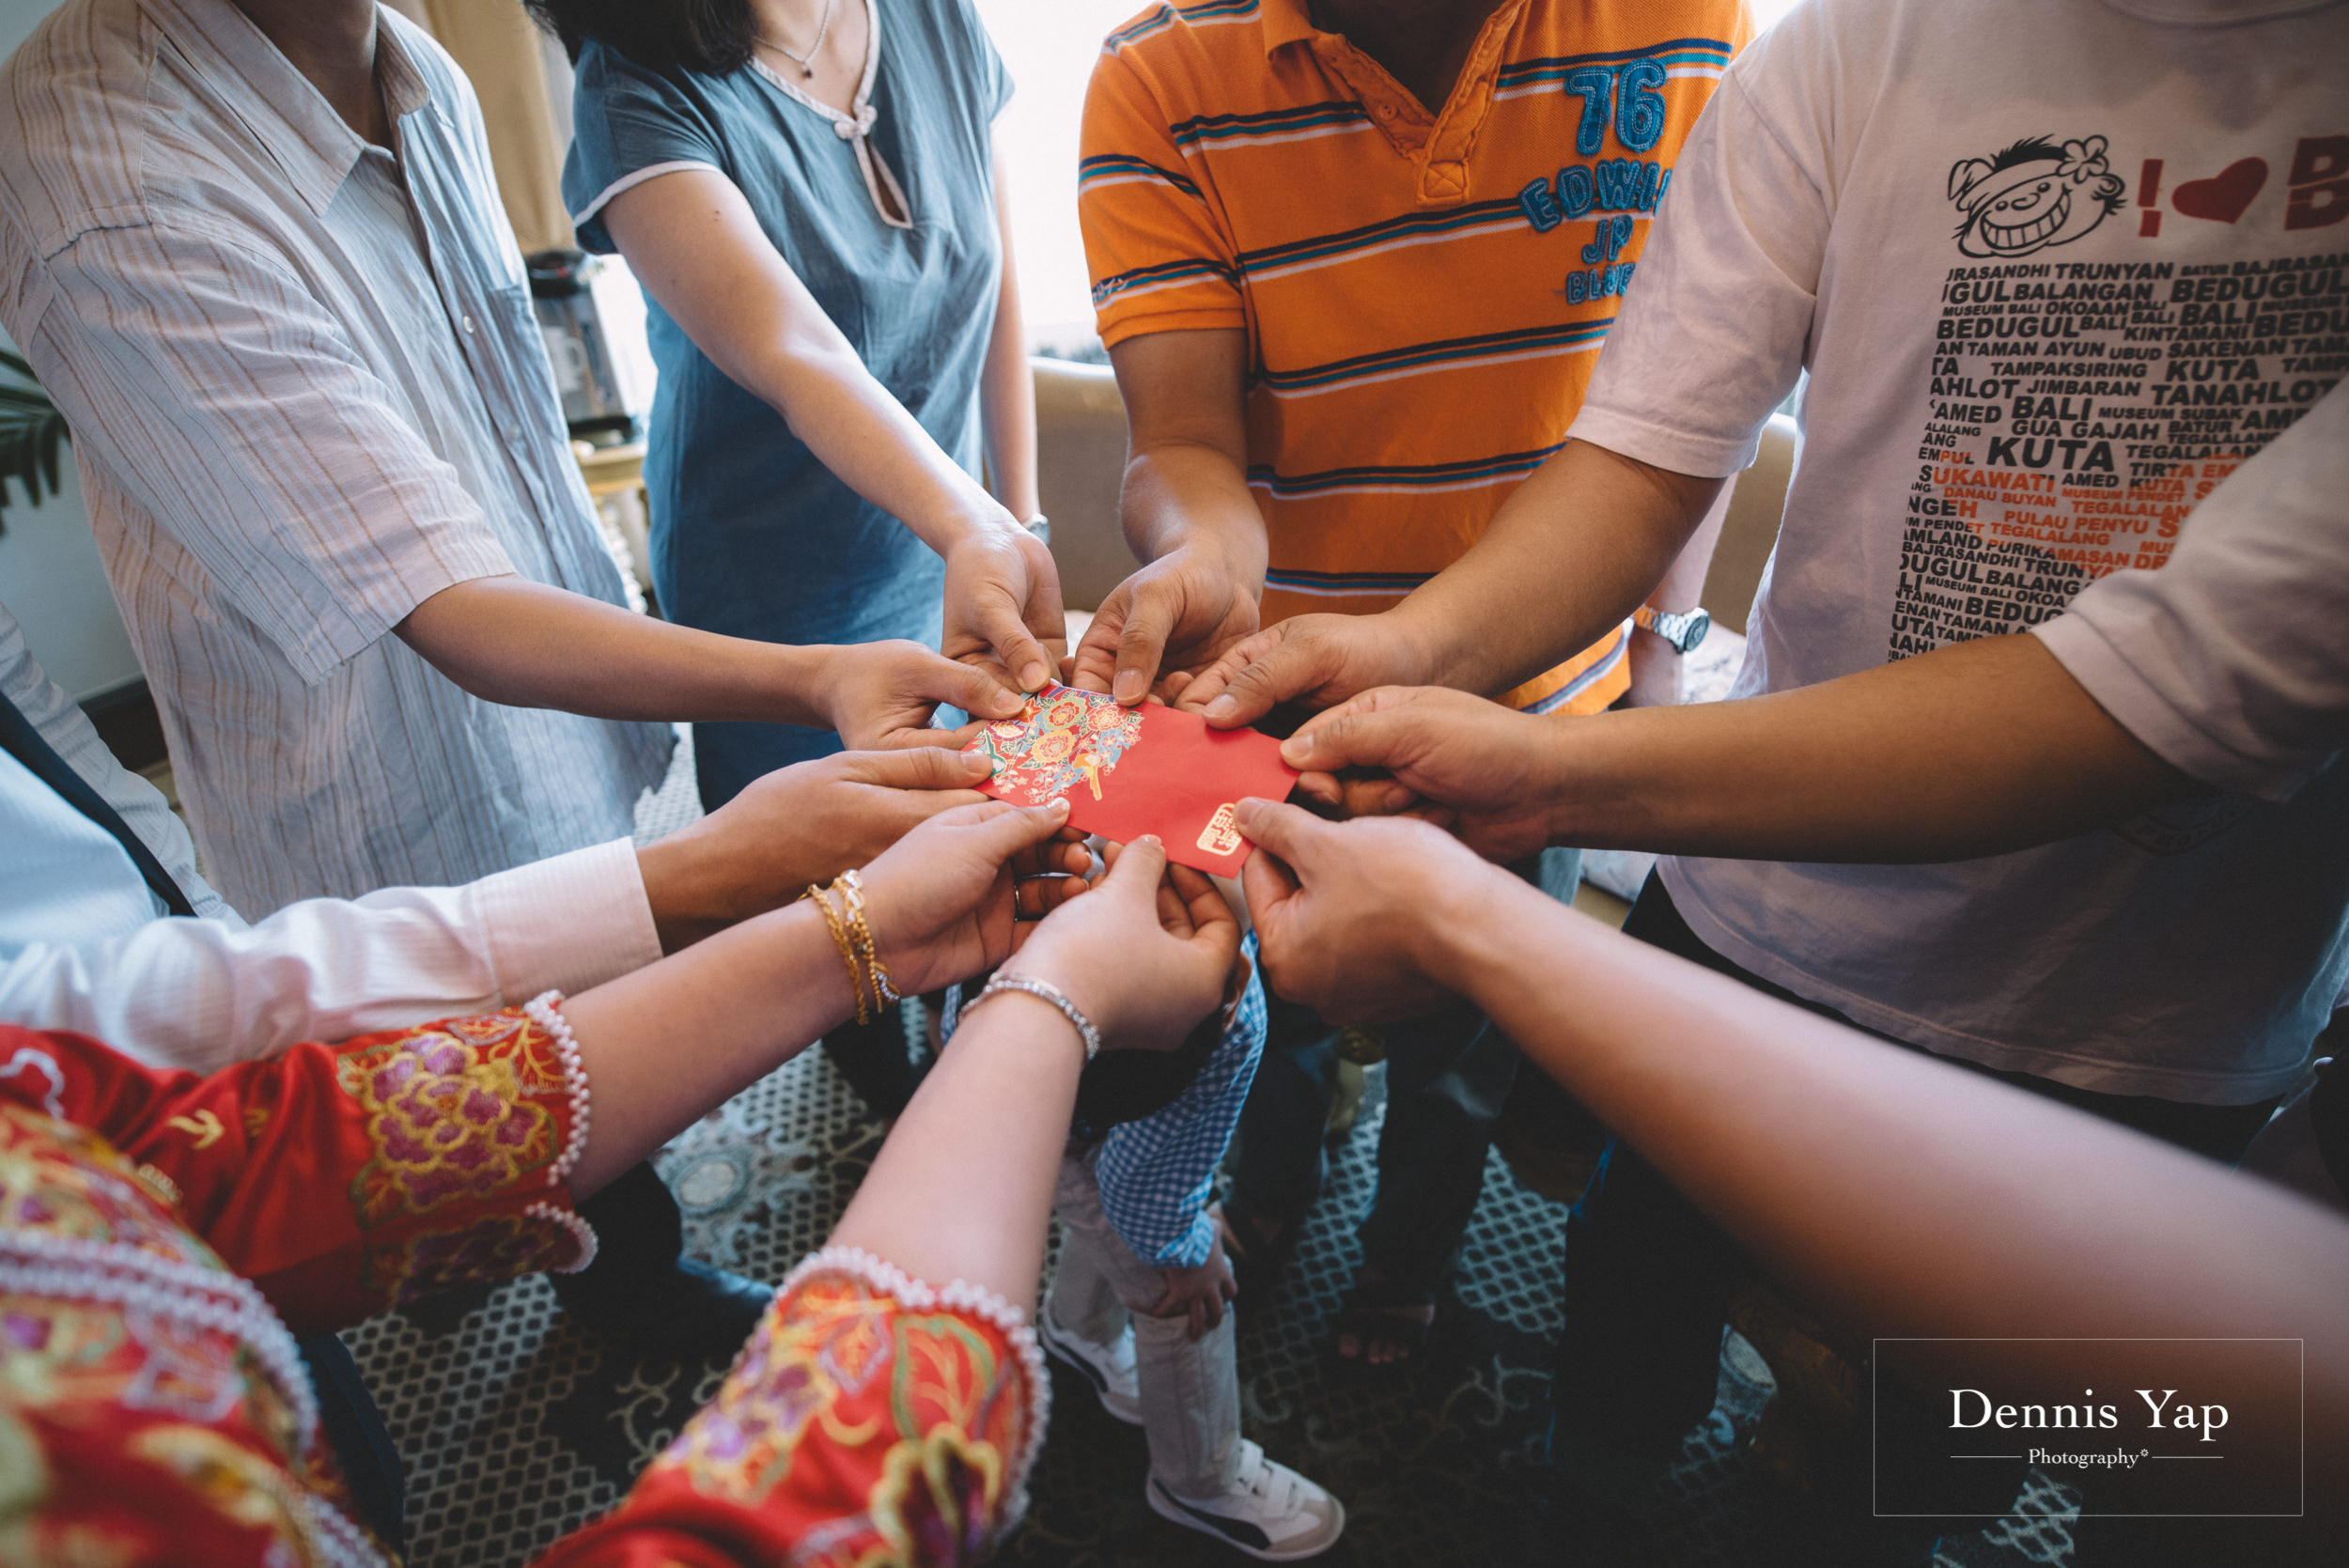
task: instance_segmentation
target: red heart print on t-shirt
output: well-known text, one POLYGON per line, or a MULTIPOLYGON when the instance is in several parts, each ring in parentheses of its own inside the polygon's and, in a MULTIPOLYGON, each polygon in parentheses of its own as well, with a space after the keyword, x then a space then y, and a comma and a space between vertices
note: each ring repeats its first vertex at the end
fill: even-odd
POLYGON ((2262 158, 2250 157, 2234 162, 2216 177, 2185 182, 2175 188, 2172 200, 2177 211, 2188 216, 2232 224, 2237 221, 2264 185, 2268 166, 2262 158))

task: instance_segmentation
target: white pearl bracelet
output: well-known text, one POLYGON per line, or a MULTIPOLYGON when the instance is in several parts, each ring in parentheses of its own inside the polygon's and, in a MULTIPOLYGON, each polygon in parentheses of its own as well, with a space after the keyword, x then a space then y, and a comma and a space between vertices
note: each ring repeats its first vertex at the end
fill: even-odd
POLYGON ((1077 1031, 1083 1041, 1086 1062, 1091 1063, 1103 1047, 1100 1033, 1093 1023, 1059 987, 1038 978, 998 970, 977 996, 961 1007, 960 1014, 963 1018, 992 997, 1007 991, 1019 991, 1036 997, 1059 1011, 1077 1031))

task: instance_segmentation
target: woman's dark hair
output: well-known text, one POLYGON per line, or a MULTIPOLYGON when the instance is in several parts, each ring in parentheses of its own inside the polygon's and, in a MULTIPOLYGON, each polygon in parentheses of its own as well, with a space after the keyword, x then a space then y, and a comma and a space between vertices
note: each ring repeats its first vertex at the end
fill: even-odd
POLYGON ((525 7, 558 39, 575 61, 585 40, 596 39, 654 70, 678 67, 711 74, 723 74, 749 62, 757 32, 751 0, 524 0, 525 7))

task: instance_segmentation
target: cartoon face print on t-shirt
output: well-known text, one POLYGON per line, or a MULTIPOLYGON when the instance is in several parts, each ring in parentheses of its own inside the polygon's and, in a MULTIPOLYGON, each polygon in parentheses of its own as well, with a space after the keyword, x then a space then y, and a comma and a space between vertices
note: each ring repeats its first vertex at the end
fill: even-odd
POLYGON ((1964 159, 1951 168, 1947 193, 1963 216, 1956 236, 1964 255, 1987 257, 2014 257, 2079 239, 2122 207, 2126 183, 2109 171, 2103 135, 2057 144, 2044 136, 2023 138, 1987 159, 1964 159))

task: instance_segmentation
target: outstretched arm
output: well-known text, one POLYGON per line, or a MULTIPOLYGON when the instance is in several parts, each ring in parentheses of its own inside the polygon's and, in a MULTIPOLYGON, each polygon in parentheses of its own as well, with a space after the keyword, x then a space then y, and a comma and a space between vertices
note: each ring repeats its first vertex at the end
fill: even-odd
MULTIPOLYGON (((1026 522, 1041 513, 1037 485, 1036 422, 1034 372, 1029 359, 1027 331, 1019 287, 1006 169, 999 152, 993 159, 993 177, 1003 267, 993 328, 982 375, 981 410, 990 488, 1013 519, 1026 522)), ((1065 608, 1055 603, 1048 608, 1059 612, 1065 608)))
MULTIPOLYGON (((1040 1276, 1051 1190, 1073 1109, 1083 1054, 1074 1028, 1050 1004, 1026 993, 1007 992, 972 1009, 894 1129, 833 1234, 833 1245, 856 1246, 935 1282, 959 1278, 1032 1306, 1040 1276)), ((1236 921, 1211 881, 1183 867, 1168 873, 1163 848, 1153 839, 1125 847, 1101 883, 1034 931, 1005 969, 1056 986, 1096 1024, 1107 1045, 1126 1048, 1170 1049, 1220 1003, 1240 937, 1236 921)))
MULTIPOLYGON (((1042 1439, 1044 1365, 1023 1319, 1035 1299, 1052 1190, 1085 1054, 1077 1031, 1053 1006, 1014 990, 972 1010, 895 1126, 825 1250, 796 1269, 719 1392, 651 1467, 614 1514, 558 1545, 542 1568, 672 1561, 702 1567, 786 1560, 813 1537, 847 1557, 946 1564, 976 1561, 1022 1501, 1027 1469, 1042 1439)), ((1179 869, 1165 882, 1163 850, 1148 839, 1128 846, 1102 884, 1034 930, 1008 970, 1060 988, 1115 1048, 1169 1048, 1215 1006, 1238 939, 1235 920, 1207 879, 1179 869)))
POLYGON ((1987 638, 1796 691, 1734 702, 1622 711, 1557 722, 1517 714, 1462 693, 1427 689, 1377 690, 1313 720, 1283 746, 1283 759, 1309 772, 1308 791, 1365 812, 1422 809, 1490 856, 1515 857, 1549 844, 1785 861, 1920 862, 1982 857, 2069 836, 2204 788, 2165 762, 2108 714, 2036 638, 1987 638), (1392 778, 1338 780, 1336 775, 1373 768, 1392 778))
POLYGON ((2349 737, 2349 525, 2339 499, 2349 486, 2349 393, 2339 389, 2224 481, 2190 514, 2166 567, 2117 572, 2087 586, 2065 612, 2023 635, 1983 638, 1794 691, 1735 702, 1542 723, 1446 691, 1374 691, 1306 725, 1283 751, 1322 798, 1391 812, 1425 797, 1486 852, 1520 854, 1545 841, 1781 860, 1917 862, 1978 857, 2066 837, 2214 787, 2280 800, 2332 763, 2349 737), (1341 787, 1335 774, 1367 768, 1394 777, 1341 787))
POLYGON ((788 645, 723 636, 630 613, 619 607, 510 574, 476 578, 446 587, 417 605, 395 629, 399 636, 451 680, 485 701, 549 707, 601 718, 660 722, 769 722, 836 729, 850 748, 921 744, 934 707, 941 702, 993 718, 1016 712, 1020 698, 978 669, 945 660, 915 642, 896 641, 850 645, 788 645))
MULTIPOLYGON (((1048 550, 949 456, 880 382, 764 232, 742 192, 714 168, 684 168, 636 184, 612 199, 601 219, 648 292, 723 372, 771 405, 820 461, 858 494, 906 524, 947 562, 946 651, 956 657, 990 654, 1031 691, 1050 674, 1042 641, 1065 637, 1057 576, 1048 550)), ((1004 420, 1013 411, 1000 396, 988 399, 989 433, 1011 462, 1001 478, 1017 479, 1019 431, 1004 420)), ((1000 394, 1000 364, 987 389, 1000 394)), ((1033 476, 1031 410, 1027 480, 1033 476)))
MULTIPOLYGON (((2341 1464, 2349 1432, 2349 1224, 2282 1190, 1967 1070, 1875 1041, 1614 932, 1544 897, 1425 824, 1403 821, 1323 822, 1294 807, 1243 804, 1241 829, 1279 859, 1252 858, 1247 877, 1268 979, 1278 991, 1345 1019, 1369 1001, 1407 1008, 1446 992, 1467 997, 1696 1203, 1821 1309, 1859 1335, 1957 1336, 2304 1336, 2311 1474, 2341 1464)), ((1956 1349, 1976 1371, 2046 1369, 2035 1346, 1983 1343, 1956 1349)), ((2239 1427, 2246 1452, 2263 1442, 2296 1450, 2297 1421, 2239 1427)), ((2258 1393, 2289 1414, 2301 1392, 2295 1381, 2258 1393)), ((2296 1451, 2251 1457, 2296 1465, 2296 1451)))
POLYGON ((1468 552, 1390 611, 1372 616, 1297 616, 1237 644, 1182 694, 1220 727, 1252 722, 1281 704, 1300 699, 1326 706, 1382 684, 1434 685, 1482 693, 1502 692, 1532 677, 1618 625, 1664 581, 1727 480, 1673 474, 1579 440, 1552 458, 1501 505, 1485 535, 1468 552))
MULTIPOLYGON (((78 946, 35 943, 0 958, 0 1022, 86 1032, 150 1065, 210 1071, 273 1054, 304 1040, 334 1040, 518 1003, 549 989, 575 994, 630 971, 872 859, 928 816, 983 800, 969 786, 985 777, 985 764, 939 747, 841 753, 768 773, 718 811, 641 849, 622 840, 550 858, 454 888, 390 888, 356 900, 310 899, 288 906, 250 928, 210 919, 156 919, 127 936, 78 946)), ((16 911, 36 930, 54 913, 37 903, 16 911)), ((106 758, 122 780, 147 787, 106 758)))
POLYGON ((1121 494, 1121 514, 1128 545, 1143 566, 1104 599, 1075 653, 1076 684, 1113 693, 1122 704, 1136 705, 1168 674, 1201 669, 1255 629, 1268 551, 1264 519, 1247 484, 1243 402, 1247 334, 1237 329, 1164 331, 1128 338, 1110 350, 1128 420, 1129 450, 1121 494))

